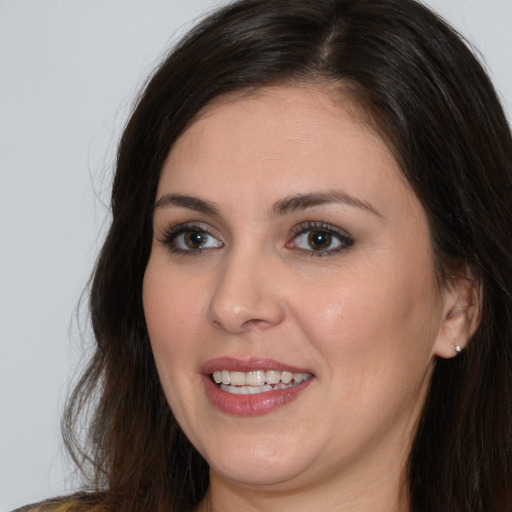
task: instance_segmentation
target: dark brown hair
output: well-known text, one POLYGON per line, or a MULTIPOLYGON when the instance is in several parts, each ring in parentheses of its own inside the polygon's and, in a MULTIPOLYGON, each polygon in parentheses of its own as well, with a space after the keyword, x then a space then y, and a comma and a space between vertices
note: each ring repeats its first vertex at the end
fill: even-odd
POLYGON ((446 23, 415 0, 243 0, 225 7, 203 21, 176 46, 150 79, 138 101, 120 142, 112 196, 112 223, 93 275, 90 308, 96 343, 95 352, 69 402, 65 424, 66 440, 77 462, 89 472, 88 489, 95 492, 94 502, 103 510, 128 511, 190 511, 200 502, 208 486, 208 466, 182 433, 165 400, 154 365, 142 308, 142 282, 152 242, 152 210, 162 164, 174 142, 205 106, 227 93, 271 84, 288 83, 337 83, 367 114, 389 145, 427 214, 440 283, 445 283, 453 272, 467 271, 481 283, 483 297, 481 321, 465 352, 456 358, 436 361, 431 387, 409 459, 408 484, 412 512, 503 512, 512 508, 512 139, 505 115, 488 77, 467 45, 446 23), (85 448, 71 435, 88 403, 94 407, 85 448))

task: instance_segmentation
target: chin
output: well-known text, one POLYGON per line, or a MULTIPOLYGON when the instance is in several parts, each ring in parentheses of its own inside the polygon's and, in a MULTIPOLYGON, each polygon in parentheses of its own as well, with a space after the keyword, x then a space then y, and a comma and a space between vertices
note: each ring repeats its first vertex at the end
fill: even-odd
POLYGON ((311 467, 314 458, 296 446, 286 446, 282 439, 269 440, 260 438, 256 443, 250 442, 243 447, 236 443, 229 447, 223 446, 218 447, 215 454, 206 454, 205 458, 209 464, 212 471, 227 479, 251 486, 273 486, 296 480, 306 469, 311 467))
POLYGON ((217 473, 224 478, 235 482, 240 485, 263 487, 278 486, 284 485, 288 482, 295 480, 300 474, 295 467, 293 468, 288 464, 275 466, 263 461, 261 463, 245 464, 241 461, 231 464, 228 460, 210 468, 211 471, 217 473))

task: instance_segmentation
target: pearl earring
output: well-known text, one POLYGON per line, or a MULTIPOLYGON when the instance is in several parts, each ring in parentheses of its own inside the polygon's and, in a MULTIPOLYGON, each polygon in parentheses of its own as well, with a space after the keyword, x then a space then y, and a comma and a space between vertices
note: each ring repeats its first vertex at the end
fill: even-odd
POLYGON ((453 343, 455 352, 458 354, 462 352, 462 347, 458 344, 457 343, 455 339, 454 338, 453 343))

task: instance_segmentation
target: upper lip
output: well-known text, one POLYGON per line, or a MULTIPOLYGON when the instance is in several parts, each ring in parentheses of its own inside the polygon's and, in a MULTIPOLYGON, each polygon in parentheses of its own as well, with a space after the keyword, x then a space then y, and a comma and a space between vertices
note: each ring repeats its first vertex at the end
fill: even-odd
POLYGON ((312 374, 311 370, 294 366, 268 358, 263 358, 253 357, 245 359, 241 359, 230 357, 219 357, 208 361, 201 367, 201 372, 206 375, 211 374, 217 370, 237 371, 246 372, 260 370, 266 370, 287 371, 293 373, 307 373, 312 374))

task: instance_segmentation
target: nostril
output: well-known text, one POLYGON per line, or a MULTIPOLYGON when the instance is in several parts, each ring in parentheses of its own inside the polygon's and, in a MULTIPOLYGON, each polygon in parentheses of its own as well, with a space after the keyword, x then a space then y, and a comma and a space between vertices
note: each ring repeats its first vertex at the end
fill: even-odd
POLYGON ((271 322, 263 320, 257 319, 251 319, 235 325, 228 325, 227 326, 228 322, 222 322, 218 320, 214 319, 211 322, 215 328, 239 333, 251 330, 253 328, 265 329, 272 326, 271 322))
POLYGON ((242 326, 242 330, 248 330, 252 328, 253 327, 258 328, 264 330, 262 329, 268 328, 272 326, 272 323, 268 321, 259 319, 253 319, 245 322, 242 326))
POLYGON ((217 320, 212 320, 212 322, 211 322, 214 327, 218 329, 222 329, 222 327, 221 323, 217 320))

